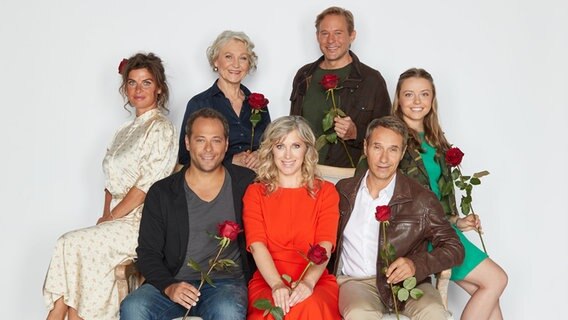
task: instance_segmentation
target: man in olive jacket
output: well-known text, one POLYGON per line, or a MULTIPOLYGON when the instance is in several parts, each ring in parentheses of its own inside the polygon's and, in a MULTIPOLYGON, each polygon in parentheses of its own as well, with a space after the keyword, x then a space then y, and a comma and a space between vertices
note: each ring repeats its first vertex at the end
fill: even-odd
POLYGON ((430 282, 430 275, 462 263, 464 250, 455 232, 447 221, 442 207, 435 195, 411 179, 397 172, 398 165, 404 154, 408 135, 405 124, 398 119, 389 116, 373 120, 367 129, 364 144, 364 151, 369 163, 369 170, 351 178, 340 180, 336 186, 340 195, 340 221, 336 251, 333 263, 333 271, 337 275, 340 288, 339 308, 345 320, 381 319, 383 314, 395 310, 390 284, 398 284, 410 277, 415 277, 424 296, 417 300, 410 299, 405 304, 396 300, 398 310, 412 319, 441 320, 447 317, 440 295, 430 282), (388 266, 378 252, 385 244, 384 238, 395 249, 395 255, 388 266), (387 210, 389 223, 384 235, 376 214, 379 208, 387 210), (428 252, 428 242, 435 248, 428 252))
POLYGON ((362 63, 350 49, 351 44, 356 38, 353 14, 348 10, 337 7, 329 7, 316 17, 316 35, 322 55, 319 59, 300 68, 293 80, 290 115, 300 115, 308 120, 316 137, 320 137, 323 133, 322 121, 331 106, 332 102, 320 84, 324 75, 333 74, 340 78, 334 99, 338 107, 344 111, 346 117, 335 117, 332 128, 325 132, 327 134, 334 133, 345 142, 345 146, 341 142, 325 144, 320 151, 319 163, 332 166, 343 167, 355 167, 362 153, 363 141, 366 126, 373 119, 390 114, 391 104, 385 81, 380 72, 362 63), (351 160, 345 150, 348 150, 351 160))

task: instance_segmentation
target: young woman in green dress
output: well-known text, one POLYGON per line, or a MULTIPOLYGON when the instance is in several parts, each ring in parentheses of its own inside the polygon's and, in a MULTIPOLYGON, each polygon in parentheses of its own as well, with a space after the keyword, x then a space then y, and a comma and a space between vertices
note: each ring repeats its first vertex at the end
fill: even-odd
POLYGON ((393 115, 403 120, 409 128, 410 135, 407 150, 398 168, 406 175, 414 178, 431 190, 440 198, 449 220, 454 227, 464 246, 466 255, 463 264, 452 269, 452 280, 470 294, 471 296, 462 313, 461 320, 476 319, 503 319, 499 303, 499 299, 507 284, 507 275, 503 269, 467 239, 462 232, 481 228, 480 220, 477 215, 472 214, 459 218, 456 203, 454 189, 449 196, 441 197, 439 186, 451 180, 450 171, 445 162, 444 153, 451 147, 446 139, 438 121, 436 93, 432 77, 428 72, 422 69, 412 68, 401 74, 397 84, 393 106, 393 115))

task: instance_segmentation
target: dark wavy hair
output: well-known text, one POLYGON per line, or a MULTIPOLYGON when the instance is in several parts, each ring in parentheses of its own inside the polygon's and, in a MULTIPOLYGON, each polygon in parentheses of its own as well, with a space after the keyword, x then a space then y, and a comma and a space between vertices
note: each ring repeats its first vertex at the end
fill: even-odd
POLYGON ((130 104, 127 98, 126 92, 126 88, 130 71, 140 69, 146 69, 151 73, 155 80, 157 85, 157 89, 161 90, 157 98, 157 107, 166 111, 169 111, 167 105, 169 98, 169 90, 162 61, 159 57, 152 53, 145 54, 143 53, 138 53, 127 59, 128 61, 122 72, 122 83, 119 89, 119 91, 126 100, 125 107, 130 104))

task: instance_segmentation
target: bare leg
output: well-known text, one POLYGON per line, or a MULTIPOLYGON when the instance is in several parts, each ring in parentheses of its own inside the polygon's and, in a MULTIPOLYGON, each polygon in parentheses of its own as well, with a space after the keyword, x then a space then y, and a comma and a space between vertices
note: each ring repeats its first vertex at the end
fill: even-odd
POLYGON ((502 320, 503 318, 499 304, 499 299, 507 284, 508 279, 507 275, 502 268, 490 259, 488 258, 479 264, 476 268, 472 270, 464 280, 455 282, 472 296, 463 310, 461 320, 481 320, 485 319, 496 320, 502 320))
POLYGON ((54 309, 50 310, 47 316, 47 320, 64 320, 66 315, 67 315, 68 310, 68 306, 64 303, 63 297, 57 299, 54 304, 54 309))
POLYGON ((79 316, 77 310, 73 308, 69 308, 69 315, 68 320, 84 320, 80 317, 79 316))

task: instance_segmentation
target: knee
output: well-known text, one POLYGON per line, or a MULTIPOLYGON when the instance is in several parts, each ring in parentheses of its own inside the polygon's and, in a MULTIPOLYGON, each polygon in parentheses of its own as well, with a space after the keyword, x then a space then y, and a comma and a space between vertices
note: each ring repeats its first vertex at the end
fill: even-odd
POLYGON ((377 319, 377 320, 382 318, 382 313, 377 310, 375 310, 353 306, 351 306, 340 311, 341 315, 344 320, 366 320, 377 319))
POLYGON ((204 310, 202 316, 204 320, 211 319, 241 320, 246 320, 247 304, 245 300, 245 302, 228 299, 223 299, 223 301, 216 302, 215 305, 208 309, 210 310, 204 310))
POLYGON ((425 307, 421 310, 418 311, 412 318, 412 319, 421 320, 432 320, 447 319, 448 315, 448 313, 445 308, 441 305, 436 303, 430 303, 425 307))
POLYGON ((494 284, 497 288, 498 289, 500 294, 503 292, 506 287, 508 283, 508 276, 507 274, 504 270, 500 268, 500 272, 499 272, 495 275, 496 279, 495 278, 494 284))
POLYGON ((129 294, 122 302, 120 305, 120 319, 123 320, 148 319, 151 319, 150 305, 143 296, 134 294, 129 294))

